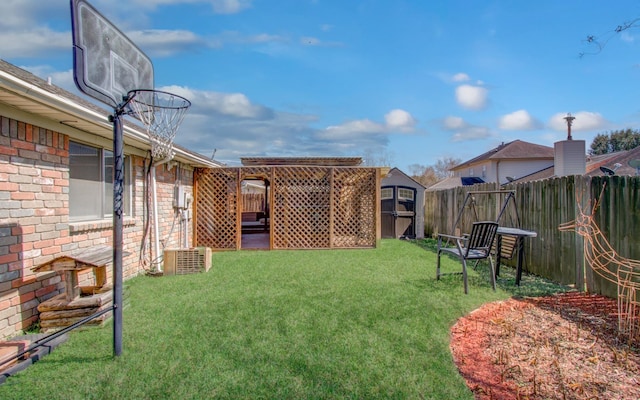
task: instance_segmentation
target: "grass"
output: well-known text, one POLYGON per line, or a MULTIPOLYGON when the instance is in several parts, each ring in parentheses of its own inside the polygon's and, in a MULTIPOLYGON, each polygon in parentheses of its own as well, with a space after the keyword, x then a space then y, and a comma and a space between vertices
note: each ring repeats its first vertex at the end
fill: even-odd
MULTIPOLYGON (((278 399, 377 398, 473 399, 453 364, 449 349, 449 329, 456 319, 485 303, 518 295, 538 295, 563 289, 540 280, 524 279, 522 288, 515 288, 504 267, 497 293, 491 290, 487 274, 481 269, 470 273, 470 295, 464 295, 460 275, 435 280, 435 253, 429 249, 434 243, 382 240, 378 248, 365 250, 247 251, 214 253, 212 270, 205 274, 158 278, 140 277, 127 281, 127 306, 124 313, 123 354, 115 360, 112 356, 112 326, 73 332, 68 341, 42 360, 0 385, 0 399, 133 399, 274 398, 278 399)), ((459 262, 446 259, 443 266, 444 271, 459 271, 459 262)))

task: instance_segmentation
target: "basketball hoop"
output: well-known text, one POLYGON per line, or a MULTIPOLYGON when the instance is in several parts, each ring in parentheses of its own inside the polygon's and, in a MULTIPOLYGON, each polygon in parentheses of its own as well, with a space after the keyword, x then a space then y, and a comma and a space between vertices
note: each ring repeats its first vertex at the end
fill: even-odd
POLYGON ((187 110, 191 105, 190 101, 178 95, 162 91, 147 89, 137 89, 128 92, 128 107, 131 109, 130 114, 134 116, 143 123, 149 136, 151 143, 151 154, 154 160, 161 160, 173 155, 172 148, 177 129, 181 123, 187 110))

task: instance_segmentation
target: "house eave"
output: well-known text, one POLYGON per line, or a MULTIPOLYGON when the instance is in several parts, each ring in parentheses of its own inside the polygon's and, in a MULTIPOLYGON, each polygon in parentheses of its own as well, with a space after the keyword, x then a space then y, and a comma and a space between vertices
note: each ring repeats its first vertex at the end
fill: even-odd
MULTIPOLYGON (((113 137, 113 124, 108 120, 109 112, 105 110, 99 111, 80 104, 65 96, 48 90, 13 75, 4 70, 0 70, 0 102, 5 103, 19 110, 46 118, 62 125, 67 126, 102 137, 110 139, 113 137)), ((222 165, 199 154, 191 152, 179 146, 174 146, 175 160, 199 167, 218 167, 222 165)), ((126 144, 146 151, 150 149, 149 139, 146 133, 129 124, 125 124, 123 131, 124 140, 126 144)))

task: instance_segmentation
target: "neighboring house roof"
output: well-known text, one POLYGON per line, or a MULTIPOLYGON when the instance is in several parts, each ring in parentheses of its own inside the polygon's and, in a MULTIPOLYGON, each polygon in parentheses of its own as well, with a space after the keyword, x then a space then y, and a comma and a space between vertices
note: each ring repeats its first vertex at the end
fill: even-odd
POLYGON ((387 185, 385 182, 385 180, 389 181, 391 177, 393 177, 395 173, 396 174, 401 175, 407 179, 411 181, 420 187, 421 187, 426 190, 426 187, 419 182, 396 167, 395 167, 390 170, 386 176, 382 179, 381 184, 383 186, 387 185))
POLYGON ((503 143, 497 147, 486 152, 478 156, 453 167, 451 170, 457 170, 463 168, 489 160, 512 160, 521 159, 525 160, 540 159, 554 159, 554 148, 518 140, 507 143, 503 143))
MULTIPOLYGON (((631 150, 592 156, 587 156, 586 163, 586 171, 585 176, 603 176, 604 174, 599 167, 607 167, 613 170, 615 164, 619 162, 620 166, 615 172, 616 175, 629 175, 633 176, 637 173, 636 169, 628 165, 630 160, 640 159, 640 146, 631 150)), ((552 166, 519 178, 513 181, 519 183, 550 178, 555 176, 555 168, 552 166)))
POLYGON ((449 177, 442 180, 427 188, 428 191, 447 189, 463 186, 468 186, 476 184, 485 183, 484 180, 478 177, 449 177))
POLYGON ((629 161, 634 160, 640 160, 640 146, 639 146, 631 150, 612 153, 603 156, 608 156, 601 159, 597 158, 600 156, 591 156, 591 161, 587 158, 587 170, 586 175, 591 176, 600 176, 605 174, 600 169, 600 167, 607 167, 611 169, 615 169, 615 164, 617 163, 621 165, 615 172, 616 175, 627 175, 636 176, 637 170, 629 165, 629 161))
POLYGON ((361 165, 362 161, 362 157, 241 157, 240 159, 243 166, 276 166, 280 165, 295 166, 347 166, 352 167, 361 165))
MULTIPOLYGON (((5 103, 21 110, 53 120, 57 123, 99 136, 113 138, 113 125, 108 119, 113 110, 109 111, 78 96, 73 94, 5 61, 0 58, 0 103, 5 103)), ((125 121, 123 132, 124 140, 126 144, 145 150, 150 149, 150 142, 145 130, 140 127, 125 121)), ((174 144, 173 149, 176 154, 175 160, 196 166, 214 167, 224 165, 209 159, 210 158, 174 144)))
POLYGON ((505 185, 511 183, 516 183, 546 179, 554 176, 555 172, 554 166, 550 166, 539 171, 534 172, 528 175, 523 176, 503 184, 505 185))

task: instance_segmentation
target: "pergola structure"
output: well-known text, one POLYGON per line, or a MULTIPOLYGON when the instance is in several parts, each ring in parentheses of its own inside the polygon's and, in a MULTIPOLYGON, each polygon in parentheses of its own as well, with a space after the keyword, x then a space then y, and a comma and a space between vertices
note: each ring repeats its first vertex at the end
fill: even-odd
POLYGON ((263 180, 265 185, 266 205, 266 221, 269 249, 374 248, 380 236, 380 189, 381 169, 373 167, 360 167, 361 161, 360 157, 342 158, 242 158, 243 167, 207 168, 197 169, 195 173, 194 192, 194 244, 209 247, 215 250, 236 250, 242 248, 242 182, 249 180, 263 180))

